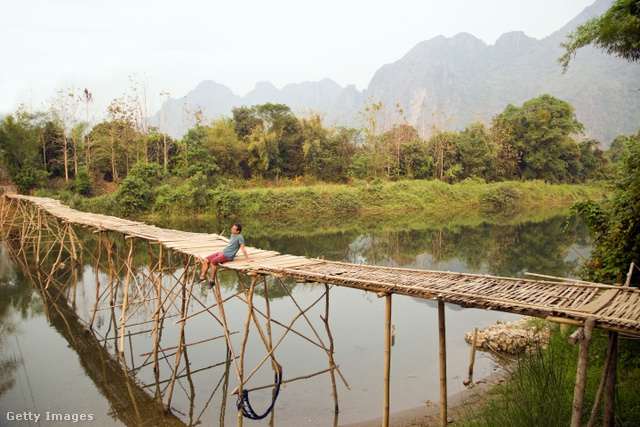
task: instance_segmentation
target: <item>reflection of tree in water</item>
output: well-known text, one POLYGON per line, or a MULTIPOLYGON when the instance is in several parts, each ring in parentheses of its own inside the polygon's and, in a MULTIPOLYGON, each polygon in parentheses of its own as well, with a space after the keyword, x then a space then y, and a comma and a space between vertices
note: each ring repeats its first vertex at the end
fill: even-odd
MULTIPOLYGON (((286 298, 290 295, 283 283, 292 293, 298 284, 294 279, 287 278, 285 279, 277 279, 273 277, 262 276, 264 280, 258 282, 254 289, 254 294, 264 298, 265 296, 265 281, 267 286, 266 293, 270 301, 286 298)), ((219 273, 220 284, 225 289, 232 289, 236 292, 242 291, 242 288, 238 281, 242 279, 245 289, 249 289, 251 282, 251 277, 237 274, 233 270, 219 273)))
POLYGON ((567 276, 576 265, 577 261, 565 261, 568 251, 575 240, 576 236, 563 236, 564 217, 560 216, 540 222, 526 222, 516 225, 483 224, 475 227, 463 227, 458 230, 445 233, 432 233, 433 243, 425 248, 437 260, 459 259, 471 272, 481 272, 485 266, 487 274, 512 277, 523 277, 525 272, 537 272, 549 275, 567 276), (449 244, 441 243, 442 238, 449 240, 449 244))
POLYGON ((513 229, 513 234, 517 239, 514 244, 506 248, 503 254, 503 263, 499 264, 493 263, 493 256, 489 260, 489 269, 492 274, 503 276, 518 277, 524 276, 524 272, 532 272, 555 276, 566 276, 570 274, 571 270, 577 266, 577 261, 564 261, 572 243, 562 239, 562 231, 564 224, 564 218, 558 217, 542 223, 526 223, 513 229))
POLYGON ((0 243, 0 398, 16 385, 15 372, 23 363, 22 357, 7 353, 13 347, 9 344, 9 340, 13 339, 15 334, 22 333, 15 326, 12 317, 18 315, 23 319, 42 315, 44 309, 41 301, 32 291, 28 283, 23 276, 16 273, 15 268, 5 250, 5 243, 0 243))
POLYGON ((560 215, 540 221, 521 222, 511 225, 507 224, 483 223, 471 226, 462 226, 374 232, 359 236, 350 243, 347 261, 375 265, 389 265, 403 267, 416 265, 419 257, 426 254, 432 256, 432 261, 436 269, 438 263, 458 260, 469 272, 514 277, 523 277, 525 272, 535 272, 566 277, 577 264, 575 260, 565 261, 574 241, 588 243, 579 237, 586 234, 586 230, 577 228, 563 235, 564 216, 560 215))

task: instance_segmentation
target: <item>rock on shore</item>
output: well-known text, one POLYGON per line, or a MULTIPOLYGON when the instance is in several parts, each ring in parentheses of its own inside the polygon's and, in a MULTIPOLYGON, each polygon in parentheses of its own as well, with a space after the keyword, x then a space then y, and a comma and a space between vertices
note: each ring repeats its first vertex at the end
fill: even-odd
MULTIPOLYGON (((516 321, 503 323, 499 321, 487 328, 488 329, 478 330, 476 345, 478 349, 498 351, 514 355, 521 353, 534 344, 540 344, 545 346, 549 339, 550 335, 549 325, 547 323, 531 317, 525 317, 516 321)), ((465 335, 465 341, 473 346, 474 332, 470 332, 465 335)))

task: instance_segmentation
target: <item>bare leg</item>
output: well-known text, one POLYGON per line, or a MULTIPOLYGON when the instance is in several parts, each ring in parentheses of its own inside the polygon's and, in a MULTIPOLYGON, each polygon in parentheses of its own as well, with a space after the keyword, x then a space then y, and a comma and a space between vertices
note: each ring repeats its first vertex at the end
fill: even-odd
POLYGON ((211 280, 214 281, 216 280, 217 265, 211 264, 211 280))
POLYGON ((205 258, 204 257, 203 262, 200 277, 205 277, 206 274, 208 269, 209 263, 209 261, 205 258))

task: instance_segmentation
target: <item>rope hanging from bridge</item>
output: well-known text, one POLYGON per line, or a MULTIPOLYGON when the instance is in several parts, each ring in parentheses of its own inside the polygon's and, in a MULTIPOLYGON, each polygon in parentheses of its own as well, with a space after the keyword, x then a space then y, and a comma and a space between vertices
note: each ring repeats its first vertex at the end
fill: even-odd
POLYGON ((242 408, 243 416, 250 419, 255 420, 260 420, 266 417, 270 413, 274 406, 279 393, 282 381, 282 367, 280 366, 277 380, 276 384, 276 388, 271 405, 267 409, 262 415, 258 415, 254 410, 251 405, 249 399, 249 391, 244 388, 242 392, 242 396, 237 402, 237 407, 238 409, 242 408))

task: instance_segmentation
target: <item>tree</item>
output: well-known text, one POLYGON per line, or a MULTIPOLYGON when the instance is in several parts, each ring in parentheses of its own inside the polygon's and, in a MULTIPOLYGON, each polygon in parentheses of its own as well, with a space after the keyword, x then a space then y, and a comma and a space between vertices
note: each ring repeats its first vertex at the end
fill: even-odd
POLYGON ((247 161, 247 144, 243 141, 239 140, 235 132, 233 119, 229 118, 222 118, 213 122, 209 127, 206 127, 207 139, 207 147, 211 156, 215 158, 223 176, 228 177, 242 177, 243 173, 241 165, 247 161))
POLYGON ((640 132, 639 135, 620 135, 614 138, 611 143, 609 148, 606 152, 608 159, 614 164, 621 164, 627 152, 630 145, 631 141, 640 139, 640 132))
POLYGON ((255 108, 251 108, 244 106, 240 107, 234 107, 232 110, 232 115, 234 122, 234 129, 239 139, 246 139, 252 133, 254 129, 262 127, 262 122, 259 118, 255 116, 255 108))
POLYGON ((85 105, 86 121, 83 134, 85 150, 85 166, 87 173, 90 169, 91 157, 91 141, 89 137, 89 133, 91 128, 90 121, 90 114, 89 105, 93 100, 93 94, 86 88, 85 88, 81 97, 85 105))
POLYGON ((485 124, 481 122, 477 122, 468 126, 459 136, 455 141, 458 156, 458 160, 462 167, 462 172, 459 178, 463 179, 472 177, 481 178, 489 181, 494 169, 495 154, 497 149, 485 124))
POLYGON ((509 136, 508 142, 519 155, 519 167, 520 175, 526 179, 541 179, 551 182, 570 182, 572 178, 569 168, 569 164, 579 158, 580 150, 576 141, 572 139, 570 135, 583 133, 584 126, 575 118, 574 108, 568 103, 550 95, 546 94, 525 102, 520 108, 509 104, 504 111, 494 118, 494 126, 502 126, 505 134, 509 136))
MULTIPOLYGON (((626 152, 622 168, 619 172, 615 181, 613 196, 600 203, 590 200, 578 202, 572 206, 572 211, 581 215, 588 226, 594 237, 594 247, 590 258, 583 267, 583 273, 587 279, 605 283, 623 283, 630 264, 634 262, 636 266, 640 263, 640 221, 638 221, 638 212, 640 212, 640 142, 636 138, 626 141, 626 152)), ((637 271, 631 282, 637 286, 640 282, 640 276, 637 271)))
POLYGON ((566 73, 571 59, 575 57, 577 50, 588 45, 592 44, 601 49, 608 54, 617 56, 631 62, 637 62, 640 58, 640 0, 617 0, 603 15, 594 18, 579 26, 572 32, 567 35, 567 40, 559 45, 567 51, 558 60, 566 73))
POLYGON ((598 148, 599 142, 591 139, 579 142, 580 152, 580 160, 577 166, 576 176, 578 177, 580 182, 592 179, 597 179, 601 177, 605 171, 606 160, 603 151, 598 148))
MULTIPOLYGON (((594 235, 594 247, 590 258, 584 266, 585 277, 604 282, 622 282, 631 262, 637 266, 640 261, 640 222, 637 217, 640 210, 640 141, 633 137, 613 141, 610 157, 623 157, 623 163, 615 182, 613 197, 600 203, 590 200, 579 202, 572 207, 573 211, 581 215, 594 235)), ((568 51, 559 60, 566 71, 570 60, 578 49, 592 43, 601 48, 608 54, 613 54, 634 63, 640 59, 640 0, 618 0, 601 16, 593 19, 578 28, 568 36, 568 42, 561 45, 568 51)), ((631 281, 636 285, 640 284, 640 277, 637 273, 631 281)))
POLYGON ((408 179, 426 179, 433 176, 433 157, 429 153, 429 147, 426 141, 419 138, 402 145, 402 157, 403 161, 402 166, 402 175, 408 179))
POLYGON ((414 127, 405 123, 401 123, 382 135, 388 154, 387 172, 388 176, 394 179, 399 179, 404 176, 403 171, 407 169, 405 159, 403 158, 404 148, 407 144, 420 140, 418 133, 414 127))
POLYGON ((26 193, 33 189, 44 185, 48 176, 43 166, 39 143, 39 131, 30 125, 27 114, 20 114, 17 119, 12 115, 5 117, 0 123, 0 158, 4 167, 8 171, 10 179, 18 186, 21 192, 26 193))
POLYGON ((372 103, 363 110, 360 114, 365 123, 363 129, 366 140, 366 146, 371 163, 373 167, 373 175, 376 177, 390 177, 394 157, 398 159, 401 149, 401 144, 396 138, 400 133, 391 134, 391 130, 407 122, 400 104, 396 104, 392 110, 380 101, 372 103))
POLYGON ((311 112, 310 117, 305 117, 300 120, 302 139, 304 170, 305 176, 314 178, 329 182, 341 182, 347 179, 347 168, 355 150, 354 138, 357 133, 356 129, 340 128, 329 129, 323 126, 323 115, 311 112))
POLYGON ((433 133, 428 142, 428 146, 434 160, 435 167, 433 168, 434 178, 444 181, 451 176, 452 169, 456 163, 457 152, 454 142, 457 138, 457 133, 449 131, 444 131, 433 128, 433 133))

